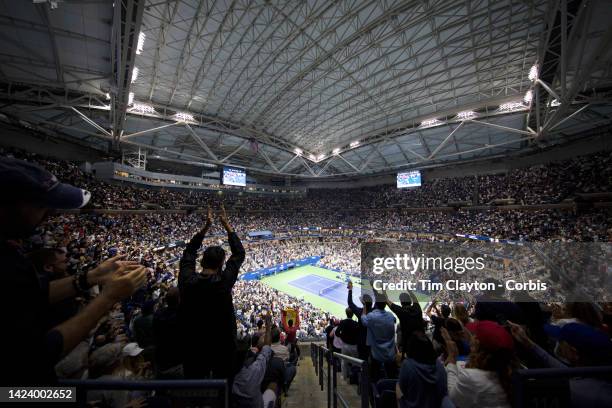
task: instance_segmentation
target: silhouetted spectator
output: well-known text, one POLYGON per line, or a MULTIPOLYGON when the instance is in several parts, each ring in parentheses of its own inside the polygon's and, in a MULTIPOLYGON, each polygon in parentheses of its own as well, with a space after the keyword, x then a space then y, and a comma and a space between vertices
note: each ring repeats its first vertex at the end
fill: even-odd
POLYGON ((181 340, 178 320, 179 294, 178 288, 172 287, 168 291, 165 297, 166 306, 155 313, 153 320, 153 329, 155 349, 155 360, 158 377, 163 378, 181 378, 183 374, 181 352, 181 340))
POLYGON ((400 302, 400 307, 387 299, 387 303, 392 312, 396 315, 400 323, 401 337, 400 349, 403 354, 406 355, 409 347, 409 340, 414 332, 423 332, 425 327, 422 310, 419 302, 415 294, 411 290, 407 293, 401 293, 399 298, 400 302))
POLYGON ((245 252, 241 242, 228 221, 224 208, 222 206, 219 219, 227 233, 232 255, 225 263, 225 252, 220 246, 212 246, 205 249, 201 262, 202 272, 196 272, 196 262, 197 252, 212 222, 212 212, 209 208, 207 222, 203 229, 194 236, 184 251, 180 263, 180 271, 178 279, 181 300, 179 310, 179 316, 183 341, 183 367, 186 378, 205 378, 211 375, 215 378, 232 378, 235 365, 233 358, 236 348, 236 337, 237 333, 236 320, 232 299, 232 289, 237 278, 240 267, 245 257, 245 252))
POLYGON ((6 337, 2 353, 3 373, 0 382, 4 385, 26 385, 49 384, 55 381, 54 367, 61 355, 70 352, 95 326, 100 318, 118 301, 132 294, 146 279, 145 268, 131 264, 121 264, 116 257, 101 264, 96 268, 81 274, 56 280, 49 283, 39 277, 31 262, 25 257, 19 241, 31 235, 36 228, 53 208, 80 208, 88 202, 90 196, 88 192, 59 182, 56 177, 39 166, 16 159, 0 158, 0 169, 0 262, 3 266, 3 282, 0 297, 0 309, 11 313, 5 313, 5 325, 10 328, 11 334, 6 337), (74 296, 89 289, 90 285, 104 283, 103 291, 76 316, 54 327, 49 328, 49 305, 74 296), (24 364, 24 355, 28 360, 28 364, 24 364))

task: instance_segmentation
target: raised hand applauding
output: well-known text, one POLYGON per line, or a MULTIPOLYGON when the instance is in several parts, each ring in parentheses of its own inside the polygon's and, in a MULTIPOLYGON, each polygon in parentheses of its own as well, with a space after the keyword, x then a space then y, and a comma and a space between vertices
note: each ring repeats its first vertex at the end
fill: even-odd
POLYGON ((137 265, 128 264, 130 265, 122 265, 107 278, 104 284, 102 294, 110 300, 116 302, 120 301, 132 295, 135 291, 146 283, 147 275, 147 268, 144 266, 136 264, 137 265))
POLYGON ((135 267, 139 266, 139 262, 126 260, 125 259, 127 255, 118 255, 105 260, 87 274, 88 283, 91 286, 99 284, 104 284, 106 280, 123 267, 135 267))
MULTIPOLYGON (((226 211, 223 204, 220 205, 220 210, 217 216, 224 229, 228 232, 233 232, 233 229, 229 223, 226 211)), ((213 212, 211 207, 209 206, 207 210, 207 215, 205 224, 202 229, 202 233, 206 234, 212 225, 213 221, 213 212)))
POLYGON ((219 219, 225 230, 229 233, 234 231, 229 223, 227 216, 226 211, 223 204, 221 204, 220 207, 219 219))
POLYGON ((207 210, 207 216, 206 225, 210 226, 212 224, 213 220, 213 215, 212 208, 209 206, 207 210))

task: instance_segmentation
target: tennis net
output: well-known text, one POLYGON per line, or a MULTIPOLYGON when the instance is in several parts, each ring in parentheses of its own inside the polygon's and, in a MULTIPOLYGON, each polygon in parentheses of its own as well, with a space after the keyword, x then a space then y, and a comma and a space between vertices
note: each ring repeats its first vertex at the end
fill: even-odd
POLYGON ((342 282, 336 282, 324 288, 322 288, 319 292, 319 296, 322 296, 330 292, 339 287, 343 286, 345 284, 342 282))

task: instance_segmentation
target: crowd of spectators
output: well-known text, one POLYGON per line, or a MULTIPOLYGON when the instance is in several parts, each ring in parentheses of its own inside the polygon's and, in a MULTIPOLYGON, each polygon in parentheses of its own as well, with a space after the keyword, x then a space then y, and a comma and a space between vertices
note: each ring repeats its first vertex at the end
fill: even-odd
POLYGON ((517 204, 532 204, 555 203, 574 198, 579 193, 596 193, 605 192, 610 193, 610 186, 612 182, 612 157, 609 152, 578 157, 563 161, 550 163, 512 170, 505 174, 481 176, 478 177, 479 201, 485 204, 495 199, 514 198, 517 204))
MULTIPOLYGON (((13 356, 7 359, 5 384, 46 384, 57 378, 138 379, 197 378, 210 374, 235 379, 234 397, 245 406, 257 406, 286 392, 295 373, 296 347, 287 339, 328 336, 336 349, 370 359, 373 379, 394 379, 399 371, 396 394, 403 406, 422 406, 406 400, 416 394, 409 388, 423 380, 424 370, 429 370, 438 390, 415 393, 434 402, 446 398, 461 406, 485 406, 486 393, 469 400, 465 387, 490 386, 499 400, 497 406, 506 406, 512 395, 505 377, 479 373, 464 375, 457 356, 470 355, 468 369, 490 371, 511 370, 519 346, 547 365, 552 365, 550 343, 535 345, 527 336, 542 338, 541 328, 529 325, 534 318, 518 313, 503 319, 494 314, 485 319, 480 304, 449 304, 449 310, 472 309, 475 326, 469 328, 470 318, 461 319, 459 327, 443 311, 428 323, 440 332, 431 343, 424 326, 430 319, 415 311, 418 303, 404 296, 401 308, 390 306, 400 322, 410 321, 415 330, 401 330, 397 340, 394 320, 381 301, 362 300, 363 308, 354 307, 349 290, 350 317, 357 316, 358 327, 345 322, 341 330, 334 329, 340 321, 309 303, 271 288, 259 281, 235 281, 240 274, 308 256, 322 256, 322 266, 347 272, 359 272, 359 245, 365 240, 458 240, 455 234, 476 234, 519 241, 606 241, 610 239, 610 215, 603 211, 416 211, 400 209, 381 211, 347 211, 349 201, 362 208, 381 207, 398 202, 395 194, 410 194, 380 187, 350 192, 335 190, 333 198, 318 190, 300 203, 287 203, 287 212, 240 212, 237 207, 254 202, 253 209, 268 207, 274 198, 240 198, 228 199, 229 218, 222 209, 218 223, 210 212, 150 212, 141 214, 67 213, 47 214, 47 209, 80 208, 91 202, 101 208, 131 208, 148 201, 174 206, 186 201, 218 208, 218 195, 141 189, 104 183, 79 169, 77 165, 18 152, 17 156, 43 165, 65 181, 92 192, 75 198, 77 189, 58 191, 56 181, 42 169, 17 160, 2 159, 2 174, 6 189, 1 208, 3 262, 10 266, 1 307, 17 311, 10 319, 19 334, 12 339, 13 356), (277 239, 258 241, 246 237, 247 231, 271 230, 277 239), (298 321, 287 323, 282 314, 289 308, 298 312, 298 321), (211 277, 193 273, 202 246, 202 267, 211 277), (20 357, 29 352, 36 364, 26 367, 20 357), (200 319, 205 323, 186 335, 184 329, 200 319), (206 330, 215 328, 227 336, 212 339, 206 330), (406 359, 401 366, 396 363, 396 348, 406 359), (299 212, 303 205, 327 211, 299 212), (446 365, 445 376, 439 368, 439 355, 446 365), (513 339, 501 327, 507 321, 513 339), (225 357, 229 354, 240 356, 230 363, 225 357), (228 249, 234 261, 224 262, 228 249), (423 326, 414 325, 420 314, 423 326), (195 369, 185 362, 198 363, 195 369)), ((542 182, 554 185, 558 173, 568 169, 587 178, 594 171, 597 176, 573 189, 563 183, 562 192, 547 195, 540 202, 563 199, 576 192, 607 192, 610 171, 577 159, 564 167, 549 165, 542 182)), ((438 199, 445 194, 449 200, 468 200, 474 195, 475 178, 438 180, 423 189, 416 201, 403 201, 420 206, 443 203, 438 199)), ((587 312, 570 309, 547 318, 552 325, 569 320, 584 327, 571 328, 597 343, 598 350, 609 351, 598 332, 606 329, 604 313, 598 310, 587 312)), ((90 399, 103 405, 124 407, 152 397, 147 394, 118 391, 90 393, 90 399)), ((594 344, 572 343, 576 332, 565 333, 562 326, 556 338, 568 343, 573 354, 557 354, 571 364, 595 361, 586 351, 594 344)), ((487 187, 487 199, 498 196, 493 187, 487 187)), ((610 156, 600 154, 597 160, 606 163, 610 156)))
POLYGON ((449 178, 427 178, 427 173, 420 188, 399 189, 390 184, 368 187, 344 189, 310 189, 306 196, 293 194, 261 194, 227 191, 155 188, 144 188, 136 186, 129 182, 109 183, 96 178, 94 174, 83 171, 77 163, 57 160, 14 149, 2 149, 0 153, 40 164, 66 182, 81 186, 92 193, 91 206, 96 208, 133 209, 153 205, 168 209, 174 209, 189 206, 205 207, 216 202, 222 197, 228 209, 232 208, 255 211, 291 210, 303 210, 374 209, 400 207, 441 207, 451 203, 462 202, 470 204, 488 204, 497 199, 513 199, 516 204, 545 204, 558 203, 568 199, 576 199, 579 193, 612 193, 612 155, 608 152, 597 153, 558 162, 512 169, 500 174, 495 174, 449 178))
POLYGON ((265 315, 269 309, 274 321, 281 321, 281 311, 288 308, 290 309, 299 310, 300 324, 296 334, 298 339, 320 339, 324 334, 324 330, 332 315, 317 308, 305 301, 286 294, 270 287, 257 280, 239 281, 234 287, 234 295, 239 337, 243 337, 256 334, 265 315))
MULTIPOLYGON (((611 304, 584 302, 547 305, 535 302, 515 303, 499 297, 500 293, 484 295, 472 302, 430 303, 424 312, 416 295, 410 291, 399 294, 399 305, 390 301, 385 292, 361 296, 363 307, 357 307, 353 301, 352 286, 348 283, 347 320, 332 320, 326 329, 328 349, 369 361, 369 378, 375 385, 374 399, 377 406, 393 407, 423 407, 510 407, 530 403, 516 398, 522 390, 514 390, 513 373, 519 369, 544 368, 602 367, 612 365, 611 304)), ((612 382, 609 376, 587 376, 573 375, 568 371, 567 389, 561 386, 538 397, 540 402, 547 400, 573 407, 607 407, 612 403, 612 382)), ((347 380, 352 381, 351 374, 359 371, 344 360, 342 370, 347 380)), ((523 393, 518 398, 527 398, 523 393)))
POLYGON ((313 256, 322 256, 320 264, 329 269, 352 273, 358 273, 360 269, 359 243, 357 239, 332 237, 320 237, 316 239, 297 236, 279 240, 253 242, 249 247, 249 252, 243 266, 243 271, 248 272, 273 266, 290 261, 313 256))

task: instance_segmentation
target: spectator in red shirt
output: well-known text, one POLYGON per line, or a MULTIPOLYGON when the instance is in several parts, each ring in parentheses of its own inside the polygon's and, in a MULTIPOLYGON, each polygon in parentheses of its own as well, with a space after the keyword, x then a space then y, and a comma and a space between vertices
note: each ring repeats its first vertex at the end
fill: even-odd
POLYGON ((286 310, 282 310, 282 317, 281 321, 285 332, 287 336, 286 339, 286 345, 293 345, 297 344, 297 337, 296 339, 297 332, 300 326, 300 321, 299 312, 300 311, 296 310, 296 316, 297 314, 295 325, 292 319, 287 320, 286 310))

